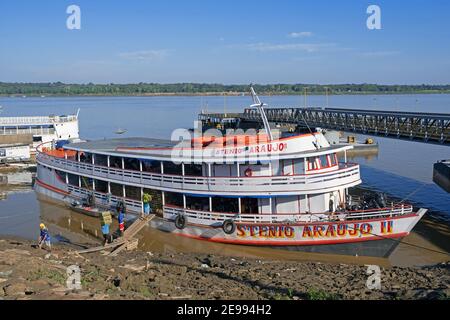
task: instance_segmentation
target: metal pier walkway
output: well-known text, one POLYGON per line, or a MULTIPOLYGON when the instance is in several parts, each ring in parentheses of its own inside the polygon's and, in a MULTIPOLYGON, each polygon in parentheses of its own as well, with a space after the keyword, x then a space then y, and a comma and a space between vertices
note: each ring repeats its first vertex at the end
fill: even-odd
MULTIPOLYGON (((429 113, 407 112, 382 111, 355 109, 327 108, 266 108, 265 111, 269 122, 277 124, 292 124, 303 126, 318 127, 358 133, 370 135, 377 135, 395 138, 406 139, 423 142, 450 145, 450 113, 429 113)), ((224 119, 234 118, 238 121, 253 122, 260 122, 261 118, 258 110, 254 109, 246 108, 243 113, 235 114, 209 114, 203 113, 199 115, 199 120, 213 123, 217 123, 224 119)))

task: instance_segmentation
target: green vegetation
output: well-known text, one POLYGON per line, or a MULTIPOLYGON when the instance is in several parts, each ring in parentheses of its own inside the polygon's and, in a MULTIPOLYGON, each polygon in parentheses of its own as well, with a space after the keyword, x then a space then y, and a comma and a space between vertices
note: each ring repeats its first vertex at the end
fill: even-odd
POLYGON ((65 285, 66 283, 66 275, 61 272, 55 270, 41 269, 40 267, 40 269, 32 271, 27 279, 31 281, 36 280, 47 279, 51 281, 61 285, 65 285))
POLYGON ((323 290, 310 289, 306 294, 306 299, 309 300, 339 300, 340 298, 339 296, 335 294, 329 293, 323 290))
MULTIPOLYGON (((188 83, 162 84, 152 83, 122 84, 65 84, 60 82, 48 83, 12 83, 0 82, 0 95, 49 95, 62 96, 85 95, 127 96, 152 95, 204 95, 208 94, 217 95, 227 94, 232 95, 237 95, 248 92, 250 85, 235 85, 188 83)), ((257 84, 253 86, 259 94, 288 95, 300 95, 305 93, 305 87, 308 94, 352 94, 388 94, 437 93, 450 93, 450 84, 444 85, 389 85, 367 84, 340 84, 328 85, 306 84, 275 84, 259 85, 257 84)))

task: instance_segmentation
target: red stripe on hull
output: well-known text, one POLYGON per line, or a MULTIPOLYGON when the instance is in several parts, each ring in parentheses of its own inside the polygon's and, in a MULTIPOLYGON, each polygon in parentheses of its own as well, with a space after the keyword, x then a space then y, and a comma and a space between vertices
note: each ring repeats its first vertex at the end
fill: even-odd
POLYGON ((391 239, 402 238, 410 234, 408 232, 404 232, 393 235, 381 236, 373 236, 369 238, 346 239, 338 240, 328 240, 306 241, 262 241, 229 239, 219 238, 221 239, 207 238, 193 235, 178 233, 174 233, 177 235, 198 240, 220 243, 237 244, 242 245, 277 246, 300 246, 319 245, 323 245, 338 244, 360 242, 369 241, 373 241, 387 239, 391 239))
POLYGON ((66 195, 70 195, 70 193, 66 191, 60 189, 47 184, 43 182, 36 178, 35 182, 39 185, 51 191, 66 195))

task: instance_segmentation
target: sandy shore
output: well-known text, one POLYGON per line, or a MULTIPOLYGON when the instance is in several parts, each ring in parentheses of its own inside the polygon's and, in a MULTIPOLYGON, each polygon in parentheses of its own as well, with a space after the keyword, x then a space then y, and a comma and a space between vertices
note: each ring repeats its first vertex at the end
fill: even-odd
POLYGON ((123 252, 117 257, 107 257, 100 252, 81 256, 76 252, 77 248, 70 245, 60 244, 54 247, 51 253, 34 247, 32 242, 20 239, 2 238, 0 242, 0 299, 291 299, 295 300, 342 299, 448 299, 450 295, 450 262, 419 268, 404 267, 380 268, 380 289, 369 289, 366 284, 376 285, 376 281, 367 274, 367 266, 311 262, 298 262, 261 260, 239 257, 229 257, 214 255, 180 253, 166 254, 137 251, 123 252), (67 266, 78 265, 81 271, 81 289, 75 290, 66 289, 67 266))

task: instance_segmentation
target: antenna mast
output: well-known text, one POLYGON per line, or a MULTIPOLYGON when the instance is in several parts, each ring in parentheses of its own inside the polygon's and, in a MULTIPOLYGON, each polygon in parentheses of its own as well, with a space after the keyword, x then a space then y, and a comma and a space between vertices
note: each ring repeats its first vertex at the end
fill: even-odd
POLYGON ((255 91, 253 87, 250 87, 253 103, 250 107, 256 107, 258 110, 261 116, 264 126, 266 132, 270 141, 272 141, 273 137, 271 132, 269 123, 263 107, 268 105, 261 102, 255 91))

